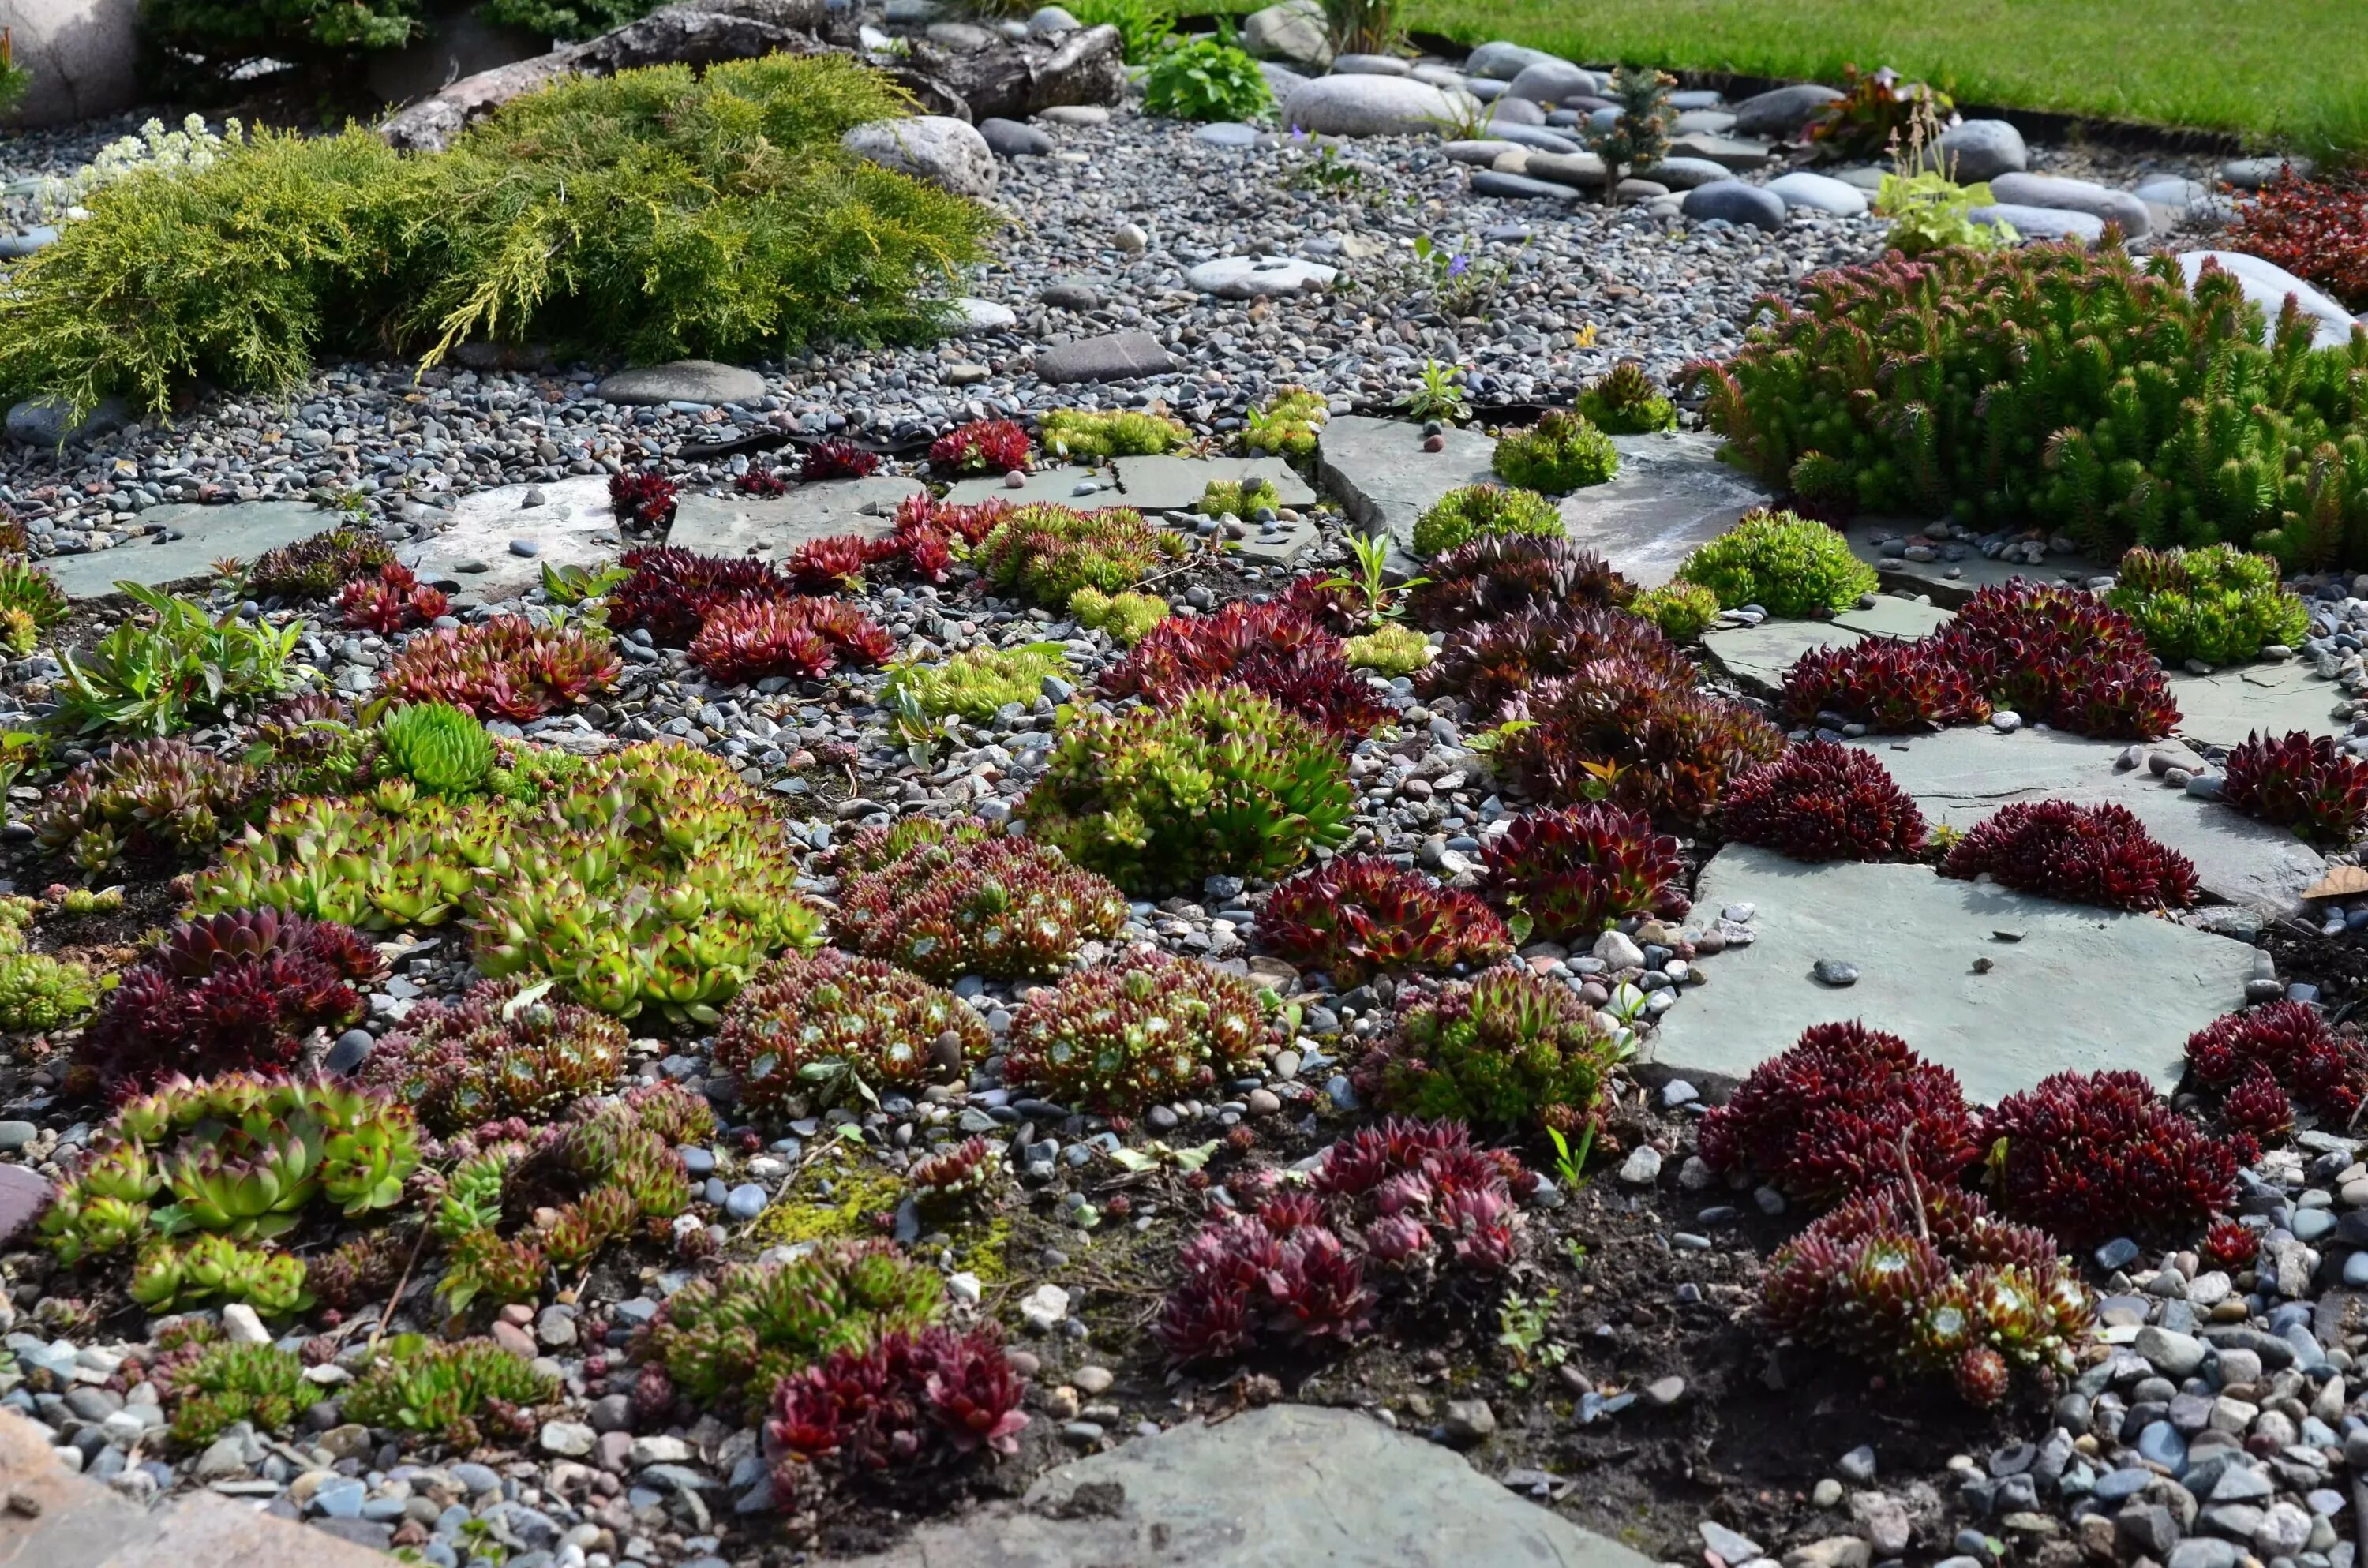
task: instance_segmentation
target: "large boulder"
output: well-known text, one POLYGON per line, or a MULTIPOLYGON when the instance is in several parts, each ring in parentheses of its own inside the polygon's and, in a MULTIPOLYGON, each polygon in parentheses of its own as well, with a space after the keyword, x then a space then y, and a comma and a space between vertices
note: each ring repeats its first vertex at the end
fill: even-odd
POLYGON ((31 73, 26 96, 9 119, 16 124, 37 127, 63 125, 120 112, 141 101, 137 74, 139 0, 13 0, 3 16, 9 27, 14 64, 31 73))
POLYGON ((1735 120, 1729 129, 1736 136, 1795 137, 1825 105, 1840 99, 1844 95, 1833 88, 1816 84, 1804 84, 1779 88, 1754 96, 1734 106, 1735 120))
POLYGON ((1252 13, 1242 21, 1242 46, 1254 56, 1305 65, 1320 70, 1331 63, 1333 51, 1325 13, 1319 0, 1284 0, 1252 13))
POLYGON ((961 195, 981 199, 992 197, 998 187, 995 155, 986 139, 971 124, 951 117, 926 115, 866 122, 851 128, 843 137, 844 145, 863 158, 961 195))
POLYGON ((1443 90, 1406 78, 1364 75, 1318 77, 1295 89, 1283 105, 1282 122, 1307 133, 1354 136, 1418 134, 1438 130, 1442 122, 1453 119, 1453 104, 1443 90))
POLYGON ((2318 347, 2337 347, 2348 344, 2355 320, 2335 301, 2310 283, 2264 259, 2243 253, 2221 250, 2180 252, 2177 259, 2191 287, 2208 260, 2238 278, 2248 298, 2260 304, 2272 325, 2290 295, 2305 315, 2316 318, 2315 341, 2318 347))

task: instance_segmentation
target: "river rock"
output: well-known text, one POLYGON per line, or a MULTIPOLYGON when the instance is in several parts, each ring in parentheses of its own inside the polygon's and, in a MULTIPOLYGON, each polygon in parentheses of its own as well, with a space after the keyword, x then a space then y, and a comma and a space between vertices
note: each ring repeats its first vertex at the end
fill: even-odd
POLYGON ((1467 76, 1492 79, 1509 83, 1532 65, 1567 63, 1559 57, 1541 50, 1500 40, 1485 43, 1473 50, 1463 64, 1467 76))
POLYGON ((1763 187, 1731 179, 1701 186, 1687 193, 1680 209, 1682 216, 1696 222, 1721 220, 1780 232, 1786 224, 1786 209, 1782 198, 1763 187))
POLYGON ((1969 119, 1947 130, 1926 154, 1927 166, 1938 168, 1960 184, 1982 182, 2028 168, 2028 151, 2021 132, 2009 121, 1994 119, 1969 119))
POLYGON ((1737 136, 1762 136, 1793 138, 1825 105, 1840 99, 1844 95, 1830 86, 1816 84, 1804 84, 1777 88, 1750 97, 1734 106, 1735 119, 1731 129, 1737 136))
POLYGON ((1595 96, 1599 89, 1598 80, 1590 72, 1558 60, 1537 62, 1523 68, 1509 83, 1505 97, 1545 103, 1562 104, 1577 97, 1595 96))
POLYGON ((2181 252, 2177 260, 2192 286, 2207 260, 2237 277, 2248 298, 2260 303, 2271 324, 2291 295, 2305 313, 2317 319, 2314 340, 2318 347, 2341 347, 2349 342, 2354 320, 2338 302, 2313 285, 2270 262, 2245 253, 2223 250, 2181 252))
POLYGON ((1842 217, 1863 216, 1869 206, 1865 194, 1855 187, 1829 176, 1804 170, 1790 172, 1769 182, 1766 188, 1780 197, 1788 208, 1799 208, 1842 217))
POLYGON ((755 407, 766 393, 763 376, 753 370, 700 358, 624 369, 608 377, 597 387, 597 395, 610 403, 624 405, 663 406, 677 402, 711 405, 730 403, 755 407))
POLYGON ((1331 62, 1332 53, 1328 28, 1322 6, 1315 0, 1285 0, 1281 4, 1269 6, 1250 14, 1242 23, 1242 46, 1254 56, 1304 64, 1320 71, 1331 62))
POLYGON ((994 152, 982 133, 969 122, 946 116, 926 115, 866 122, 848 130, 842 143, 866 160, 964 196, 980 199, 991 198, 998 187, 994 152))
POLYGON ((1439 88, 1406 78, 1368 75, 1337 75, 1312 80, 1293 91, 1282 108, 1282 122, 1312 135, 1372 136, 1414 134, 1435 131, 1440 122, 1454 118, 1449 96, 1439 88))
POLYGON ((2135 195, 2085 180, 2015 172, 1998 176, 1991 181, 1992 194, 1998 203, 2082 212, 2121 225, 2127 238, 2141 238, 2150 233, 2152 220, 2145 200, 2135 195))

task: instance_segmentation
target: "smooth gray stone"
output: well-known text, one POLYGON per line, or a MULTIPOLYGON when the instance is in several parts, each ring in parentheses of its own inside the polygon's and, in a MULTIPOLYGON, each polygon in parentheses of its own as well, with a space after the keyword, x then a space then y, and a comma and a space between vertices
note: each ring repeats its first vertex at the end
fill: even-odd
POLYGON ((1786 223, 1786 209, 1782 198, 1760 187, 1732 179, 1701 186, 1687 193, 1680 209, 1683 217, 1699 222, 1717 219, 1781 233, 1786 223))
POLYGON ((1495 98, 1491 123, 1543 127, 1546 124, 1546 112, 1533 100, 1511 97, 1508 94, 1495 98))
POLYGON ((1095 511, 1133 505, 1112 484, 1081 496, 1076 491, 1081 483, 1098 478, 1096 471, 1086 466, 1042 466, 1026 475, 1022 486, 1009 487, 1002 475, 985 475, 956 481, 946 493, 945 499, 951 505, 974 505, 988 499, 1004 500, 1014 506, 1048 502, 1084 511, 1095 511))
POLYGON ((1559 60, 1532 62, 1512 78, 1506 91, 1506 97, 1544 103, 1562 103, 1579 97, 1594 97, 1600 87, 1594 74, 1559 60))
POLYGON ((1870 210, 1866 194, 1856 187, 1829 176, 1804 170, 1789 172, 1769 182, 1767 188, 1780 197, 1789 207, 1800 208, 1842 217, 1862 216, 1870 210))
POLYGON ((1440 123, 1454 118, 1450 97, 1439 88, 1404 77, 1363 75, 1332 75, 1309 81, 1293 90, 1282 107, 1282 122, 1311 134, 1358 136, 1420 134, 1436 131, 1440 123))
POLYGON ((965 119, 941 115, 916 115, 867 122, 850 128, 841 137, 843 146, 868 161, 959 195, 983 199, 993 197, 999 182, 994 152, 981 132, 965 119))
POLYGON ((1473 483, 1496 482, 1491 466, 1495 444, 1484 432, 1450 426, 1443 432, 1441 451, 1426 453, 1419 424, 1357 415, 1334 415, 1318 435, 1318 483, 1339 501, 1350 518, 1370 534, 1388 534, 1403 571, 1416 568, 1410 542, 1415 520, 1450 491, 1473 483))
POLYGON ((1991 180, 1992 195, 2001 204, 2061 210, 2089 214, 2105 222, 2120 222, 2127 238, 2143 238, 2151 232, 2152 219, 2146 201, 2135 195, 2090 181, 2022 173, 2008 173, 1991 180))
POLYGON ((1632 581, 1652 587, 1668 582, 1692 549, 1726 531, 1745 512, 1770 504, 1773 495, 1748 474, 1718 460, 1719 439, 1701 431, 1611 437, 1622 461, 1611 481, 1579 490, 1557 504, 1570 538, 1597 551, 1632 581))
POLYGON ((1546 51, 1506 41, 1490 41, 1474 48, 1463 62, 1463 70, 1468 76, 1511 82, 1525 69, 1537 64, 1569 63, 1546 51))
POLYGON ((1488 129, 1492 138, 1510 142, 1528 149, 1555 153, 1577 154, 1587 151, 1581 142, 1547 128, 1498 122, 1488 129))
POLYGON ((1766 166, 1776 159, 1773 149, 1764 142, 1699 133, 1676 137, 1671 143, 1671 154, 1702 159, 1736 172, 1748 172, 1766 166))
POLYGON ((1443 143, 1441 150, 1451 161, 1484 168, 1488 167, 1504 153, 1522 150, 1519 143, 1501 138, 1452 141, 1443 143))
POLYGON ((54 244, 58 237, 57 229, 51 225, 37 225, 20 233, 0 235, 0 259, 21 259, 54 244))
POLYGON ((1992 180, 2002 175, 2028 168, 2028 151, 2021 133, 2009 121, 1992 119, 1969 119, 1944 131, 1933 148, 1927 150, 1926 165, 1947 173, 1961 185, 1992 180))
POLYGON ((1816 84, 1804 84, 1774 89, 1746 99, 1733 106, 1736 118, 1732 130, 1736 135, 1792 138, 1826 105, 1839 99, 1845 95, 1831 87, 1816 84))
POLYGON ((1242 22, 1242 45, 1248 52, 1261 59, 1283 60, 1319 70, 1330 62, 1333 53, 1326 14, 1317 0, 1286 0, 1281 4, 1268 6, 1249 15, 1242 22))
POLYGON ((2224 164, 2220 172, 2223 180, 2241 190, 2258 190, 2279 180, 2289 169, 2299 178, 2308 179, 2317 172, 2314 161, 2298 153, 2235 159, 2224 164))
POLYGON ((489 603, 517 597, 541 584, 543 566, 593 568, 621 552, 621 535, 609 499, 607 475, 590 475, 541 483, 502 486, 463 496, 452 506, 450 526, 436 535, 398 547, 398 557, 427 582, 440 585, 462 601, 489 603), (509 547, 514 540, 531 540, 538 548, 534 558, 518 557, 509 547), (461 565, 483 562, 484 571, 461 572, 461 565), (542 494, 541 505, 525 506, 531 492, 542 494))
POLYGON ((977 129, 996 155, 1006 158, 1050 155, 1054 150, 1054 143, 1049 135, 1038 128, 1008 119, 991 118, 978 122, 977 129))
POLYGON ((1186 282, 1190 288, 1220 298, 1236 300, 1294 295, 1305 290, 1327 290, 1339 275, 1336 267, 1299 258, 1232 256, 1212 259, 1192 267, 1186 272, 1186 282))
POLYGON ((615 404, 661 406, 673 402, 756 406, 765 395, 765 379, 757 371, 707 360, 692 359, 626 369, 609 376, 598 384, 595 395, 615 404))
POLYGON ((141 516, 145 523, 185 535, 176 540, 154 534, 106 551, 49 558, 41 563, 74 600, 94 599, 112 594, 120 579, 153 587, 211 574, 211 562, 228 556, 250 562, 266 551, 330 529, 346 520, 343 514, 304 502, 260 501, 218 506, 176 504, 150 508, 141 516))
POLYGON ((1280 506, 1296 507, 1313 504, 1317 494, 1283 459, 1272 457, 1190 457, 1158 455, 1120 457, 1112 461, 1120 484, 1121 504, 1147 512, 1180 510, 1195 507, 1211 482, 1240 483, 1252 478, 1264 479, 1275 489, 1280 506))
POLYGON ((2078 211, 1999 202, 1971 208, 1968 216, 1976 223, 2007 223, 2026 242, 2047 242, 2075 239, 2092 246, 2101 239, 2105 221, 2090 214, 2078 211))
POLYGON ((1366 53, 1348 53, 1335 56, 1331 64, 1332 73, 1342 74, 1361 74, 1406 77, 1412 75, 1412 68, 1407 62, 1395 56, 1366 53))
POLYGON ((1258 145, 1262 134, 1257 127, 1237 122, 1220 121, 1201 125, 1193 131, 1193 139, 1206 143, 1233 148, 1247 148, 1258 145))
POLYGON ((1734 176, 1725 165, 1704 159, 1680 155, 1672 155, 1662 159, 1645 170, 1646 176, 1673 191, 1690 190, 1712 184, 1733 180, 1734 176))
POLYGON ((680 498, 666 543, 713 556, 757 555, 779 562, 811 540, 847 534, 880 538, 892 531, 894 511, 905 498, 927 490, 918 480, 877 474, 860 478, 819 481, 799 485, 779 497, 757 497, 731 491, 720 495, 687 494, 680 498))
POLYGON ((1475 170, 1471 177, 1470 187, 1474 194, 1513 199, 1537 199, 1567 201, 1575 199, 1577 193, 1575 187, 1523 176, 1490 170, 1475 170))
POLYGON ((1076 340, 1040 350, 1035 358, 1035 372, 1040 380, 1053 383, 1101 381, 1158 376, 1172 372, 1178 367, 1167 348, 1147 332, 1127 331, 1076 340))
POLYGON ((2350 706, 2340 685, 2321 677, 2302 660, 2234 666, 2201 676, 2184 672, 2166 672, 2166 681, 2182 714, 2177 733, 2202 744, 2226 747, 2240 744, 2252 730, 2277 736, 2296 730, 2339 737, 2348 733, 2349 724, 2340 712, 2350 706))

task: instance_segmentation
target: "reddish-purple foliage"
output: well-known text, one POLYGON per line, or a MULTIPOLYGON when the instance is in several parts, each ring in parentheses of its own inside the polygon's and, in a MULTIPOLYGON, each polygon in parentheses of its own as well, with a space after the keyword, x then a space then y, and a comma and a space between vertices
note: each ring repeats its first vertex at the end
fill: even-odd
POLYGON ((893 540, 874 542, 858 535, 837 535, 808 540, 791 553, 785 569, 794 586, 802 593, 820 595, 860 591, 864 585, 864 570, 868 564, 893 558, 898 551, 893 540))
POLYGON ((970 546, 980 542, 1015 509, 1009 503, 995 497, 966 506, 941 502, 922 492, 900 503, 894 520, 897 530, 929 528, 970 546))
POLYGON ((1512 819, 1506 832, 1484 841, 1481 891, 1492 901, 1529 915, 1534 937, 1546 940, 1593 939, 1618 919, 1641 913, 1680 918, 1691 905, 1681 885, 1682 869, 1676 838, 1655 832, 1649 818, 1601 804, 1535 811, 1512 819))
POLYGON ((2295 730, 2274 741, 2254 733, 2229 752, 2225 766, 2222 798, 2232 807, 2266 823, 2291 829, 2299 836, 2333 845, 2347 845, 2368 820, 2368 764, 2340 750, 2333 738, 2295 730))
POLYGON ((1366 1327, 1373 1297, 1364 1287, 1361 1262, 1328 1227, 1313 1223, 1270 1227, 1262 1218, 1228 1213, 1206 1226, 1179 1254, 1177 1280, 1152 1327, 1174 1363, 1237 1358, 1262 1338, 1293 1342, 1348 1339, 1366 1327))
POLYGON ((1999 1206, 2018 1220, 2044 1227, 2072 1246, 2086 1247, 2120 1235, 2159 1235, 2193 1229, 2232 1198, 2240 1151, 2232 1142, 2214 1138, 2195 1120, 2171 1108, 2142 1073, 2060 1073, 2001 1101, 1984 1121, 1980 1142, 1989 1150, 1988 1177, 1999 1206))
POLYGON ((1826 1206, 1913 1170, 1920 1181, 1951 1187, 1980 1153, 1976 1124, 1955 1074, 1918 1055, 1899 1038, 1851 1021, 1814 1025, 1788 1050, 1757 1067, 1725 1105, 1707 1113, 1700 1128, 1700 1154, 1713 1170, 1766 1180, 1797 1199, 1826 1206))
POLYGON ((338 594, 337 606, 348 624, 385 635, 434 620, 450 612, 447 596, 434 586, 420 584, 412 569, 396 562, 382 565, 375 577, 349 581, 338 594))
MULTIPOLYGON (((948 985, 970 972, 998 978, 1062 974, 1087 940, 1108 941, 1119 937, 1127 917, 1127 900, 1114 884, 1040 843, 998 835, 990 838, 920 844, 887 861, 844 874, 834 928, 841 944, 948 985)), ((841 864, 860 867, 867 834, 846 846, 841 864)), ((901 830, 872 830, 883 840, 901 830)))
POLYGON ((1209 616, 1169 618, 1158 623, 1124 659, 1103 675, 1100 688, 1111 697, 1139 697, 1157 707, 1171 707, 1192 690, 1235 685, 1265 696, 1343 740, 1363 736, 1391 716, 1391 710, 1348 665, 1343 642, 1284 604, 1237 601, 1209 616))
POLYGON ((2304 179, 2287 166, 2279 178, 2237 207, 2226 242, 2233 248, 2260 257, 2323 289, 2351 310, 2368 309, 2368 187, 2354 178, 2304 179))
POLYGON ((1293 963, 1324 970, 1338 986, 1353 987, 1376 973, 1446 970, 1461 965, 1482 966, 1511 955, 1511 939, 1502 919, 1471 893, 1442 888, 1432 879, 1374 856, 1346 856, 1300 872, 1276 889, 1259 914, 1256 933, 1262 945, 1293 963))
POLYGON ((399 704, 440 701, 468 710, 478 716, 523 722, 579 703, 616 682, 622 662, 609 646, 569 626, 541 627, 521 617, 505 616, 473 625, 436 631, 416 636, 388 665, 383 690, 399 704))
POLYGON ((199 1077, 238 1072, 276 1072, 293 1065, 307 1037, 316 1028, 340 1030, 359 1021, 367 1009, 352 983, 379 977, 385 966, 374 945, 347 926, 266 910, 221 914, 178 924, 128 971, 78 1045, 75 1060, 110 1091, 120 1095, 175 1073, 199 1077))
POLYGON ((1721 820, 1727 838, 1773 848, 1797 860, 1882 860, 1912 858, 1922 846, 1927 827, 1919 811, 1873 751, 1815 739, 1797 745, 1733 782, 1722 805, 1721 820))
POLYGON ((939 1325, 914 1335, 894 1329, 869 1347, 837 1349, 816 1364, 785 1377, 775 1390, 768 1434, 782 1457, 773 1474, 780 1496, 794 1496, 801 1482, 825 1461, 850 1480, 938 1467, 984 1452, 1010 1456, 1029 1419, 1019 1408, 1027 1386, 1004 1352, 998 1333, 990 1325, 962 1333, 939 1325))
POLYGON ((630 574, 608 597, 609 624, 620 630, 646 630, 659 644, 684 647, 698 633, 707 615, 721 605, 746 598, 787 598, 795 593, 792 585, 773 564, 754 559, 713 557, 672 546, 629 551, 620 561, 630 574))
POLYGON ((1543 679, 1566 675, 1597 659, 1616 658, 1631 662, 1673 686, 1691 687, 1696 672, 1682 653, 1649 622, 1623 612, 1583 607, 1557 607, 1520 611, 1497 619, 1475 623, 1450 635, 1431 664, 1414 677, 1425 697, 1452 696, 1469 701, 1475 715, 1487 719, 1543 679))
POLYGON ((1730 778, 1782 753, 1784 736, 1756 712, 1737 702, 1668 680, 1663 672, 1632 659, 1610 658, 1591 662, 1565 677, 1545 681, 1507 710, 1507 718, 1531 722, 1508 735, 1499 752, 1534 793, 1556 804, 1598 800, 1687 822, 1701 821, 1715 809, 1730 778))
POLYGON ((984 472, 998 474, 1030 468, 1032 457, 1032 446, 1025 429, 1011 420, 991 419, 968 423, 937 439, 928 450, 932 472, 941 474, 984 472))
POLYGON ((880 454, 859 447, 845 438, 830 437, 817 442, 803 454, 800 470, 801 479, 806 483, 866 477, 876 472, 883 460, 880 454))
POLYGON ((748 599, 723 605, 712 611, 689 646, 689 659, 712 678, 726 685, 745 684, 773 676, 814 678, 842 662, 876 665, 894 656, 895 639, 857 606, 832 599, 800 597, 781 600, 748 599))
POLYGON ((2264 1069, 2256 1069, 2226 1091, 2219 1108, 2220 1122, 2228 1133, 2248 1147, 2248 1161, 2259 1157, 2259 1150, 2281 1142, 2294 1129, 2294 1105, 2275 1077, 2264 1069))
POLYGON ((2190 1036, 2185 1048, 2189 1069, 2200 1085, 2225 1092, 2257 1074, 2265 1074, 2307 1108, 2325 1119, 2348 1124, 2368 1095, 2368 1048, 2354 1032, 2337 1033, 2312 1005, 2282 1000, 2252 1010, 2225 1016, 2190 1036))
POLYGON ((778 497, 787 493, 790 485, 774 472, 761 469, 752 469, 736 476, 734 481, 734 488, 743 494, 767 498, 778 497))
POLYGON ((620 520, 642 528, 655 528, 666 525, 674 517, 677 505, 677 489, 672 482, 654 472, 613 475, 608 484, 612 513, 620 520))
POLYGON ((2198 1251, 2210 1267, 2234 1271, 2251 1266, 2259 1255, 2260 1233, 2233 1217, 2219 1215, 2213 1218, 2198 1251))
POLYGON ((1637 590, 1596 553, 1565 536, 1486 535, 1457 547, 1429 562, 1428 582, 1417 587, 1411 597, 1411 619, 1429 631, 1452 631, 1532 609, 1583 608, 1624 609, 1637 590))
POLYGON ((1835 714, 1883 733, 1903 733, 1987 719, 1991 705, 1945 648, 1930 639, 1908 642, 1870 637, 1856 643, 1814 649, 1801 655, 1785 676, 1780 701, 1784 714, 1798 724, 1817 723, 1821 714, 1835 714))
POLYGON ((2100 738, 2151 739, 2169 733, 2179 721, 2179 710, 2144 636, 2125 614, 2084 590, 2018 579, 1977 589, 1949 625, 1929 640, 1941 644, 1996 707, 2014 710, 2027 721, 2043 720, 2062 730, 2100 738))
POLYGON ((2009 804, 1976 825, 1952 847, 1939 868, 1943 876, 1970 880, 1987 871, 2004 887, 2109 908, 2143 909, 2192 904, 2198 892, 2195 869, 2188 858, 2159 844, 2128 809, 2113 804, 2083 805, 2060 800, 2009 804))

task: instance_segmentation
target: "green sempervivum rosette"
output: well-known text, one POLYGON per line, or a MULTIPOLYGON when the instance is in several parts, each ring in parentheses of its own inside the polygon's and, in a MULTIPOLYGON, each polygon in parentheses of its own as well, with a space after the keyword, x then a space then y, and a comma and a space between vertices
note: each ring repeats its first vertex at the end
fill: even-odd
POLYGON ((224 1235, 199 1235, 184 1245, 158 1239, 142 1250, 127 1290, 134 1301, 156 1312, 216 1300, 246 1302, 264 1314, 285 1315, 313 1304, 305 1288, 305 1266, 297 1256, 269 1249, 243 1246, 224 1235))
POLYGON ((242 1238, 267 1238, 295 1225, 304 1206, 318 1193, 323 1129, 315 1119, 300 1117, 248 1122, 222 1129, 211 1138, 191 1137, 167 1160, 166 1176, 176 1202, 157 1213, 157 1222, 168 1234, 189 1229, 242 1238))

